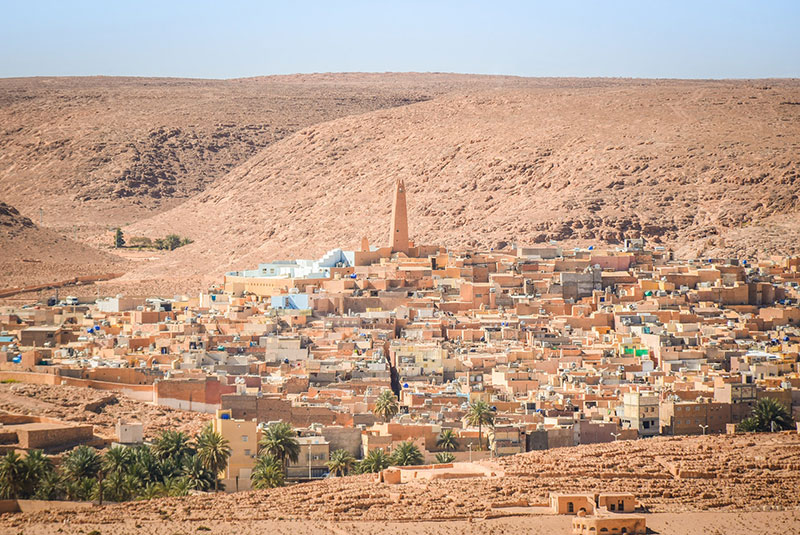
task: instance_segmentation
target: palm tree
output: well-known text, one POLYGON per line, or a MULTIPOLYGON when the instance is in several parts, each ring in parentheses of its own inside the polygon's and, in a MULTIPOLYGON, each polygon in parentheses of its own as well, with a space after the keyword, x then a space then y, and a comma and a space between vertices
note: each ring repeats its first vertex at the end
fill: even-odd
POLYGON ((64 482, 61 473, 54 470, 45 474, 39 481, 32 495, 33 499, 42 500, 57 500, 64 496, 64 482))
POLYGON ((150 482, 145 485, 142 489, 139 495, 139 499, 149 500, 155 498, 161 497, 166 495, 166 490, 163 483, 158 483, 150 482))
POLYGON ((423 464, 423 456, 418 447, 412 441, 404 441, 399 444, 392 454, 390 460, 392 465, 401 466, 419 465, 423 464))
POLYGON ((289 462, 297 462, 300 454, 300 445, 296 438, 296 433, 290 424, 283 422, 279 422, 271 425, 267 428, 263 436, 259 442, 259 450, 264 452, 280 461, 284 469, 287 470, 289 462))
POLYGON ((162 466, 149 446, 141 446, 131 449, 131 465, 128 470, 129 474, 135 476, 139 481, 141 486, 144 486, 148 483, 156 483, 162 479, 162 466))
POLYGON ((283 463, 271 455, 263 452, 257 459, 253 470, 251 474, 252 487, 259 490, 284 486, 285 482, 283 468, 283 463))
POLYGON ((178 478, 171 478, 165 479, 163 486, 165 490, 165 495, 173 497, 180 496, 187 496, 190 489, 189 485, 185 478, 180 477, 178 478))
POLYGON ((445 451, 452 451, 457 449, 457 441, 455 433, 452 429, 443 429, 437 439, 436 446, 445 451))
POLYGON ((197 454, 201 461, 204 468, 212 473, 214 477, 214 486, 215 492, 218 491, 218 487, 219 473, 223 471, 227 466, 231 451, 228 441, 219 433, 213 431, 211 427, 206 427, 202 433, 197 438, 197 454))
POLYGON ((482 427, 485 425, 492 426, 494 422, 494 414, 488 404, 482 400, 478 400, 469 404, 469 408, 465 417, 466 422, 470 425, 478 427, 478 438, 479 444, 478 449, 483 450, 482 437, 482 427))
POLYGON ((103 481, 103 485, 98 487, 96 491, 96 496, 98 500, 104 499, 119 503, 131 499, 124 484, 124 474, 120 471, 114 471, 112 472, 108 472, 107 475, 103 481))
POLYGON ((43 454, 42 450, 30 450, 27 454, 24 460, 25 474, 24 494, 27 498, 34 495, 41 482, 45 479, 47 475, 53 472, 53 464, 51 460, 43 454))
POLYGON ((26 467, 22 458, 15 451, 10 451, 0 459, 0 498, 7 499, 18 499, 24 490, 26 481, 26 467))
POLYGON ((381 418, 387 423, 393 416, 397 414, 399 410, 399 406, 397 398, 391 390, 383 390, 377 398, 374 413, 381 418))
POLYGON ((381 449, 372 449, 358 465, 358 471, 361 473, 376 473, 382 471, 390 465, 390 460, 386 453, 381 449))
POLYGON ((189 487, 194 490, 207 491, 218 482, 218 478, 210 471, 205 467, 198 453, 185 461, 181 472, 182 476, 186 481, 189 487))
POLYGON ((153 452, 159 460, 174 459, 179 465, 184 458, 193 454, 194 450, 190 441, 190 437, 179 431, 167 430, 162 432, 158 438, 153 442, 153 452))
POLYGON ((349 451, 343 449, 339 449, 330 454, 330 460, 326 462, 326 465, 332 474, 340 476, 346 475, 352 469, 356 462, 355 459, 349 451))
POLYGON ((102 466, 103 471, 108 475, 115 474, 125 474, 128 470, 132 463, 132 451, 131 449, 119 446, 112 446, 105 454, 103 457, 102 466))
POLYGON ((794 425, 789 412, 784 405, 772 398, 763 398, 756 403, 751 415, 740 423, 739 428, 743 431, 750 431, 765 432, 791 429, 794 425))
POLYGON ((102 459, 94 449, 84 445, 82 445, 73 450, 64 457, 62 464, 63 471, 67 477, 75 481, 80 481, 86 478, 96 478, 102 466, 102 459))
POLYGON ((450 452, 438 452, 435 456, 437 463, 442 464, 446 464, 454 462, 456 458, 454 454, 450 452))

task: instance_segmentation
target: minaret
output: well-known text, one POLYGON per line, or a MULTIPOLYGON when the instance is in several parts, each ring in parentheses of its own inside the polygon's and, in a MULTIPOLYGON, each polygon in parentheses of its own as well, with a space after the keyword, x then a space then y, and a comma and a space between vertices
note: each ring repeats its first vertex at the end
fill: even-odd
POLYGON ((392 211, 391 237, 392 249, 392 253, 401 252, 409 254, 409 246, 408 223, 406 203, 406 195, 404 183, 402 179, 397 179, 392 211))

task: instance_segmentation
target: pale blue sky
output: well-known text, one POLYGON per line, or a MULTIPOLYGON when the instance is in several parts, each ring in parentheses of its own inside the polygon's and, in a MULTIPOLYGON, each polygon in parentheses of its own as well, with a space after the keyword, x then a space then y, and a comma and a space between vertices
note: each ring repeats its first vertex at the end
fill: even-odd
POLYGON ((636 1, 419 1, 216 1, 74 1, 0 0, 0 77, 46 75, 117 75, 225 78, 302 72, 383 71, 430 71, 541 76, 591 76, 719 78, 800 77, 800 0, 636 1))

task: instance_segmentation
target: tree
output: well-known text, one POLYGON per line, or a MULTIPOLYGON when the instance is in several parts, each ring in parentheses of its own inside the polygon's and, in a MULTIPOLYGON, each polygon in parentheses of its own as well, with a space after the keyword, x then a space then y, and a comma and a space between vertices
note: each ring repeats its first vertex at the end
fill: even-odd
POLYGON ((25 487, 26 475, 26 468, 23 460, 15 451, 10 451, 0 459, 0 498, 7 499, 15 499, 20 497, 25 487))
POLYGON ((262 453, 258 457, 251 475, 252 487, 259 490, 284 486, 285 482, 283 463, 279 460, 271 455, 266 453, 262 453))
POLYGON ((207 491, 213 486, 217 485, 218 479, 214 473, 205 467, 199 453, 186 460, 182 468, 181 473, 182 478, 186 481, 188 487, 194 490, 207 491))
POLYGON ((165 244, 167 249, 171 251, 181 246, 181 239, 178 235, 174 234, 169 234, 165 239, 165 244))
POLYGON ((123 475, 127 472, 132 462, 132 450, 119 446, 112 446, 105 454, 103 457, 102 466, 103 471, 108 475, 115 474, 123 475))
POLYGON ((267 428, 259 443, 259 450, 262 451, 280 461, 285 471, 289 462, 297 462, 300 454, 300 445, 296 438, 296 433, 290 424, 283 422, 279 422, 271 425, 267 428))
POLYGON ((85 486, 87 485, 81 480, 96 478, 102 466, 102 460, 99 454, 93 448, 83 445, 76 448, 66 455, 62 462, 62 467, 66 476, 73 481, 78 482, 85 486))
POLYGON ((162 479, 162 465, 149 446, 140 446, 131 449, 131 464, 128 470, 129 475, 136 477, 142 487, 146 486, 149 483, 156 483, 162 479))
POLYGON ((331 453, 330 460, 325 463, 331 473, 335 475, 342 476, 347 475, 356 463, 355 459, 349 451, 342 449, 338 449, 331 453))
POLYGON ((368 452, 364 459, 358 464, 358 471, 361 473, 376 473, 382 471, 390 465, 390 459, 382 449, 375 449, 368 452))
POLYGON ((454 454, 450 452, 438 452, 435 456, 437 463, 442 464, 446 464, 454 462, 456 458, 454 454))
POLYGON ((144 486, 139 494, 139 498, 146 500, 166 496, 167 492, 165 487, 163 483, 151 482, 144 486))
POLYGON ((794 425, 789 412, 784 405, 772 398, 762 398, 757 403, 753 410, 751 415, 739 424, 739 429, 743 431, 767 432, 791 429, 794 425))
POLYGON ((179 465, 182 464, 183 459, 195 453, 190 441, 190 437, 179 431, 167 430, 162 432, 153 444, 153 453, 159 460, 164 461, 170 459, 179 465))
POLYGON ((64 483, 61 473, 55 470, 52 470, 44 475, 39 481, 31 498, 39 500, 53 500, 60 499, 64 494, 64 483))
POLYGON ((482 428, 484 425, 493 426, 494 420, 494 414, 488 404, 481 399, 469 404, 469 408, 465 417, 466 422, 470 425, 478 427, 478 434, 479 450, 483 450, 482 435, 482 428))
POLYGON ((399 406, 397 398, 391 390, 383 390, 377 398, 374 413, 381 418, 387 423, 391 418, 397 414, 399 410, 399 406))
POLYGON ((455 434, 452 429, 445 429, 441 431, 436 443, 436 446, 445 451, 452 451, 457 449, 457 439, 455 434))
POLYGON ((49 473, 52 473, 54 469, 52 461, 43 454, 42 450, 30 450, 27 454, 24 460, 25 477, 24 486, 24 496, 29 497, 33 496, 38 488, 49 473))
POLYGON ((404 441, 398 445, 391 455, 390 461, 392 465, 401 466, 419 465, 423 464, 423 456, 418 447, 412 441, 404 441))
POLYGON ((124 236, 122 231, 121 228, 117 228, 115 232, 115 236, 114 240, 115 246, 116 248, 120 248, 124 247, 125 243, 124 236))
POLYGON ((197 438, 197 453, 202 463, 203 467, 214 475, 214 485, 215 491, 218 491, 218 485, 219 473, 223 471, 227 466, 231 451, 228 440, 208 426, 203 431, 197 438))

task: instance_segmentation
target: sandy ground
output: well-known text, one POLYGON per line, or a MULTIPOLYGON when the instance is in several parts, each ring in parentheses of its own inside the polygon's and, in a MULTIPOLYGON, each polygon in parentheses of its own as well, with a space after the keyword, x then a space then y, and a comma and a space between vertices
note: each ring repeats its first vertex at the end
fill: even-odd
MULTIPOLYGON (((533 535, 571 534, 571 516, 510 517, 506 518, 453 520, 438 522, 375 522, 284 520, 257 520, 241 522, 226 522, 222 520, 208 520, 200 522, 173 521, 168 519, 149 521, 121 521, 105 523, 82 523, 79 519, 58 525, 32 522, 17 521, 12 514, 0 519, 0 533, 22 533, 26 535, 85 534, 95 531, 102 535, 123 535, 135 533, 145 535, 187 535, 197 533, 250 535, 301 535, 323 533, 339 535, 373 535, 389 533, 401 535, 515 535, 522 533, 533 535)), ((723 513, 706 512, 677 514, 663 513, 645 515, 649 533, 669 535, 750 535, 757 533, 791 534, 800 532, 800 512, 793 511, 742 513, 737 512, 723 513)))

